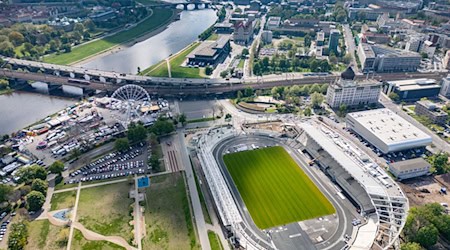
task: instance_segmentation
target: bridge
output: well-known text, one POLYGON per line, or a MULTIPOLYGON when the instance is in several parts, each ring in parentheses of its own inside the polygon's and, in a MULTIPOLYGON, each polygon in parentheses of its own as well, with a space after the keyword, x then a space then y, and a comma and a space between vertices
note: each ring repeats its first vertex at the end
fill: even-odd
MULTIPOLYGON (((329 83, 335 80, 337 76, 333 74, 313 76, 293 76, 282 75, 258 77, 254 77, 242 79, 201 79, 152 77, 91 69, 80 67, 50 64, 46 63, 9 58, 3 59, 12 66, 12 70, 4 68, 0 68, 0 76, 12 78, 43 82, 60 85, 67 85, 87 89, 91 89, 112 91, 126 84, 136 84, 143 87, 152 94, 178 96, 198 96, 212 94, 221 94, 234 92, 250 87, 257 89, 267 89, 277 86, 285 86, 320 83, 329 83), (88 81, 88 84, 74 82, 70 79, 75 79, 88 81)), ((373 78, 379 80, 397 80, 411 78, 429 78, 439 80, 446 76, 447 72, 437 73, 410 73, 387 73, 374 75, 373 78)), ((366 79, 365 75, 360 75, 355 79, 366 79)))
POLYGON ((208 1, 200 0, 190 0, 192 1, 174 2, 175 3, 169 2, 165 2, 151 3, 144 6, 149 7, 157 7, 168 8, 172 8, 174 9, 180 7, 178 6, 183 6, 183 10, 189 10, 187 6, 194 6, 194 10, 198 10, 202 6, 206 9, 212 7, 212 2, 208 1))

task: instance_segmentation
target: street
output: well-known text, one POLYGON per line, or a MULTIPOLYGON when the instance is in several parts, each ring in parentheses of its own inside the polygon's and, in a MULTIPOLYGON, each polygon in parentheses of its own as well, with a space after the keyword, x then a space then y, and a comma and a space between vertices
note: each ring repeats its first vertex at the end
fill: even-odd
POLYGON ((349 26, 349 24, 346 24, 342 25, 344 33, 343 35, 344 35, 345 44, 347 49, 347 53, 349 53, 352 57, 352 61, 351 63, 355 71, 355 72, 359 72, 358 64, 357 63, 355 54, 356 52, 356 47, 353 35, 351 30, 349 26))

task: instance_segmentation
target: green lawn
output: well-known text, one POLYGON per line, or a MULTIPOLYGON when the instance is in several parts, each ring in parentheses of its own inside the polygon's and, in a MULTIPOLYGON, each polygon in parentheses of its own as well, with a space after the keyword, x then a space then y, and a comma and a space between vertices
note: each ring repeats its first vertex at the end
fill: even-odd
POLYGON ((114 35, 98 40, 81 45, 72 49, 70 53, 53 54, 43 58, 46 63, 62 64, 68 64, 73 63, 107 50, 116 45, 127 42, 133 39, 155 30, 169 21, 173 13, 173 10, 167 9, 155 9, 152 15, 142 22, 135 26, 127 30, 122 31, 114 35))
POLYGON ((237 68, 243 69, 244 67, 245 59, 240 59, 239 63, 238 64, 237 68))
POLYGON ((60 232, 65 229, 68 233, 68 228, 60 227, 52 225, 48 220, 36 220, 29 223, 29 236, 27 240, 27 244, 25 250, 45 249, 48 250, 63 250, 66 246, 64 241, 60 241, 60 232))
POLYGON ((127 198, 131 187, 128 182, 119 182, 121 183, 109 184, 90 188, 82 189, 80 195, 77 213, 78 221, 88 229, 106 236, 121 236, 128 242, 132 237, 132 228, 129 223, 132 219, 130 212, 130 206, 135 200, 127 198))
POLYGON ((71 249, 78 250, 125 250, 125 248, 107 241, 87 241, 79 230, 75 229, 71 246, 71 249))
POLYGON ((76 191, 74 189, 73 191, 69 191, 60 193, 57 193, 53 194, 51 202, 51 210, 56 210, 73 207, 75 202, 76 195, 76 191))
POLYGON ((202 118, 190 120, 187 121, 187 123, 193 123, 206 122, 215 120, 215 118, 213 117, 205 117, 207 118, 202 118))
POLYGON ((218 39, 219 35, 217 33, 213 32, 206 40, 215 41, 218 39))
POLYGON ((219 238, 216 233, 212 231, 208 231, 208 236, 210 244, 211 250, 222 250, 224 249, 221 243, 219 238))
POLYGON ((262 229, 265 229, 298 221, 306 220, 335 213, 335 209, 332 205, 316 186, 290 156, 281 146, 273 147, 224 155, 224 161, 245 203, 248 210, 257 226, 262 229))
MULTIPOLYGON (((170 58, 169 61, 171 68, 171 73, 172 77, 177 78, 201 78, 205 75, 202 73, 200 68, 195 68, 183 67, 181 66, 186 59, 186 56, 190 53, 201 44, 197 42, 190 45, 183 50, 178 54, 170 58)), ((144 70, 142 74, 150 76, 159 77, 168 77, 169 75, 166 60, 164 60, 156 65, 144 70)))
POLYGON ((173 173, 150 178, 152 185, 146 190, 145 211, 146 235, 142 240, 142 245, 144 250, 177 249, 201 249, 198 244, 190 211, 190 206, 189 199, 186 192, 184 177, 183 173, 173 173))

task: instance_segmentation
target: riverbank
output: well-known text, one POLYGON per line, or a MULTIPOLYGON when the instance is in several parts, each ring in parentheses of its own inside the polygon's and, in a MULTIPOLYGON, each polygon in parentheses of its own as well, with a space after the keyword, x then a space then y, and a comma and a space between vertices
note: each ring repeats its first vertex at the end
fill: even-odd
POLYGON ((154 11, 153 10, 151 15, 133 27, 119 32, 115 34, 97 40, 91 41, 73 48, 71 52, 57 55, 55 54, 44 57, 44 62, 58 64, 69 65, 85 63, 88 59, 93 60, 95 57, 102 56, 106 53, 112 53, 111 50, 119 50, 155 35, 166 29, 169 24, 176 20, 179 10, 163 9, 158 9, 154 11))
POLYGON ((0 95, 4 95, 11 94, 14 92, 14 89, 2 89, 4 90, 0 90, 0 95))
POLYGON ((187 46, 187 47, 166 59, 157 64, 150 67, 141 72, 141 75, 144 75, 156 77, 165 77, 188 78, 205 78, 207 77, 204 72, 204 68, 193 68, 181 66, 186 59, 187 55, 196 49, 201 43, 197 41, 187 46))

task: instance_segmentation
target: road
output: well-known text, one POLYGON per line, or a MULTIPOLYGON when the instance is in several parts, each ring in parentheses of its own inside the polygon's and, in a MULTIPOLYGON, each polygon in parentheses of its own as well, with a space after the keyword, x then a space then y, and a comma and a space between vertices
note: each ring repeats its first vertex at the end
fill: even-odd
POLYGON ((403 118, 430 136, 431 136, 433 143, 436 147, 438 150, 448 152, 450 153, 450 147, 449 143, 448 143, 437 135, 432 131, 412 117, 402 110, 398 105, 394 103, 387 97, 383 94, 381 94, 380 97, 380 101, 384 106, 403 118))
POLYGON ((201 246, 202 249, 207 250, 211 250, 210 246, 204 217, 200 201, 199 196, 194 177, 193 169, 188 156, 187 149, 185 142, 183 129, 178 131, 178 136, 181 159, 185 168, 186 175, 188 187, 190 194, 194 216, 196 227, 197 225, 197 230, 201 246))
MULTIPOLYGON (((255 58, 255 55, 253 55, 253 47, 258 48, 258 47, 260 43, 265 24, 266 19, 266 15, 263 15, 260 19, 260 27, 259 31, 250 47, 249 51, 250 55, 250 58, 255 58)), ((252 69, 249 64, 249 60, 246 60, 244 67, 244 76, 252 76, 253 74, 252 69)), ((258 49, 254 50, 257 51, 257 50, 258 49)))
POLYGON ((344 38, 347 50, 347 53, 351 54, 352 58, 352 65, 355 70, 355 72, 359 72, 359 70, 355 55, 356 46, 352 32, 349 26, 349 24, 344 24, 343 27, 344 34, 344 38))
POLYGON ((72 215, 72 218, 70 219, 71 223, 70 224, 70 228, 67 245, 67 250, 70 250, 71 248, 71 243, 73 238, 74 228, 74 222, 76 222, 77 209, 78 207, 79 200, 81 188, 81 183, 79 183, 77 189, 75 204, 74 204, 71 215, 72 215))
POLYGON ((135 207, 134 216, 135 214, 134 220, 135 224, 134 222, 135 241, 136 241, 138 246, 138 250, 141 250, 142 248, 141 234, 140 219, 141 211, 141 207, 139 203, 139 199, 138 182, 138 177, 139 176, 135 175, 135 204, 134 209, 135 207))

